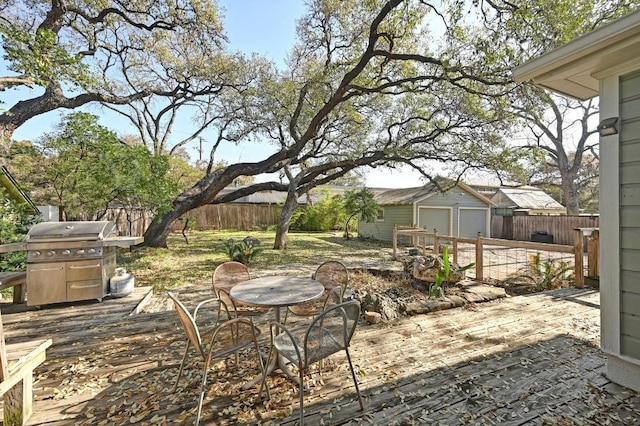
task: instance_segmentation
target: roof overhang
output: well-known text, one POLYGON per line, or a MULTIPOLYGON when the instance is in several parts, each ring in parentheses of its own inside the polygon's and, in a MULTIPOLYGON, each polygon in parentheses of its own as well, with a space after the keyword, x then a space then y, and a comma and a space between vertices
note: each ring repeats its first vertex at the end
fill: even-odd
POLYGON ((20 187, 13 177, 3 165, 0 169, 0 186, 5 188, 9 197, 16 202, 25 204, 27 207, 27 212, 37 216, 40 212, 30 198, 20 187))
POLYGON ((640 9, 632 13, 607 24, 535 59, 514 68, 513 73, 514 79, 519 82, 530 81, 537 85, 578 99, 585 100, 599 95, 599 80, 613 73, 623 73, 627 70, 637 69, 640 64, 640 9))

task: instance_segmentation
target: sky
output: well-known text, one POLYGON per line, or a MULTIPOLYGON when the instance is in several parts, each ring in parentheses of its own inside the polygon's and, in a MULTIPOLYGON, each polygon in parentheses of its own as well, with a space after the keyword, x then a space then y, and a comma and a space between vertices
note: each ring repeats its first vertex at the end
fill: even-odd
MULTIPOLYGON (((288 51, 295 41, 296 21, 304 12, 304 2, 300 0, 218 0, 224 11, 224 27, 229 40, 229 49, 242 51, 246 54, 254 52, 265 56, 282 67, 288 51)), ((393 188, 419 186, 423 185, 419 173, 404 169, 396 172, 383 169, 376 169, 365 174, 365 186, 393 188)), ((225 146, 217 151, 215 160, 229 163, 258 161, 263 159, 274 149, 267 144, 254 141, 243 143, 238 146, 225 146)), ((18 140, 22 139, 33 140, 45 133, 53 130, 52 125, 59 121, 60 114, 70 111, 56 111, 32 119, 15 131, 14 139, 18 140)), ((8 106, 16 101, 38 95, 38 90, 26 89, 18 93, 14 91, 4 92, 0 98, 8 106)), ((187 148, 194 161, 198 159, 198 147, 195 142, 187 148)), ((102 119, 102 124, 114 130, 114 120, 110 117, 102 119)), ((258 176, 256 181, 273 180, 274 176, 258 176)), ((188 134, 177 129, 174 133, 178 136, 188 134)), ((117 116, 115 120, 121 120, 125 126, 125 120, 117 116)), ((207 159, 207 148, 206 143, 203 147, 207 159)), ((100 114, 95 110, 90 111, 95 114, 100 114)), ((0 72, 4 71, 1 62, 0 72)))

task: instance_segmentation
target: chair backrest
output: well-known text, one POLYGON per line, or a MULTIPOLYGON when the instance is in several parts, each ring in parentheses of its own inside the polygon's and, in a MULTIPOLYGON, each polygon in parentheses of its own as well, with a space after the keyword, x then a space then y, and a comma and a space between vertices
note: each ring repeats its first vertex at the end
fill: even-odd
POLYGON ((234 286, 239 283, 251 279, 251 277, 247 266, 239 262, 233 261, 229 261, 219 265, 214 271, 212 275, 212 280, 213 290, 217 296, 223 300, 229 306, 228 294, 231 289, 234 286))
POLYGON ((345 265, 341 261, 327 261, 321 264, 313 275, 314 279, 322 283, 325 288, 325 290, 330 291, 336 287, 340 287, 340 297, 342 298, 349 284, 349 274, 345 265))
POLYGON ((205 352, 197 325, 194 318, 188 310, 175 294, 168 292, 168 296, 173 302, 183 327, 191 345, 193 345, 203 358, 205 357, 205 352))
POLYGON ((350 300, 329 307, 314 318, 306 331, 304 344, 306 357, 305 366, 309 365, 348 347, 355 331, 360 315, 360 303, 356 300, 350 300))

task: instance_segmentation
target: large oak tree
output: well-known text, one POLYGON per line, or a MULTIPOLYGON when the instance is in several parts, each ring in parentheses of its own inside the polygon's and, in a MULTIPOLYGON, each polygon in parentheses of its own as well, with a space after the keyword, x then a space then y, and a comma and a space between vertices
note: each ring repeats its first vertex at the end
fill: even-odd
MULTIPOLYGON (((392 166, 407 163, 428 177, 437 172, 424 164, 429 158, 452 164, 456 172, 493 163, 514 164, 498 134, 509 125, 503 108, 505 95, 512 90, 509 74, 512 60, 474 50, 470 32, 461 31, 455 26, 470 5, 457 1, 449 11, 443 5, 420 0, 380 0, 360 2, 311 1, 298 26, 298 38, 285 69, 276 69, 258 58, 246 58, 225 52, 215 2, 182 1, 175 9, 170 3, 110 1, 103 10, 89 2, 64 0, 38 3, 27 11, 26 1, 10 3, 1 11, 3 44, 15 74, 0 80, 5 88, 21 85, 40 85, 43 95, 12 105, 0 118, 5 143, 13 130, 31 117, 58 108, 74 108, 94 101, 108 105, 136 124, 148 148, 157 154, 175 151, 210 127, 217 131, 205 177, 171 201, 171 210, 157 218, 145 234, 145 244, 164 247, 171 224, 188 210, 210 203, 224 203, 259 190, 274 189, 300 193, 362 166, 392 166), (221 143, 243 143, 250 138, 263 141, 270 149, 262 160, 212 168, 214 152, 221 143), (238 178, 285 170, 290 175, 290 182, 271 181, 253 184, 222 195, 221 190, 238 178), (185 109, 196 112, 197 125, 187 137, 177 141, 170 137, 176 111, 185 109)), ((476 7, 489 7, 497 12, 505 29, 523 16, 533 23, 535 14, 515 16, 512 2, 475 2, 476 7)), ((486 40, 487 46, 499 40, 486 40)))

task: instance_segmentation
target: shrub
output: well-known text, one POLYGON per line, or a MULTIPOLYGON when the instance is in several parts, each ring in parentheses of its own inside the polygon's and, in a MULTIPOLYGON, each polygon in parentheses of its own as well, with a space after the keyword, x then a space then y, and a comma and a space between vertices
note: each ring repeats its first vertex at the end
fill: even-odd
POLYGON ((294 214, 291 221, 291 229, 302 231, 329 231, 341 228, 343 223, 346 221, 347 215, 341 195, 332 195, 326 190, 323 197, 313 205, 308 205, 303 209, 298 209, 294 214))
MULTIPOLYGON (((0 221, 0 244, 5 244, 22 241, 27 233, 30 227, 37 221, 35 217, 27 214, 26 208, 23 204, 17 203, 8 198, 3 190, 0 190, 0 221)), ((0 271, 12 271, 23 270, 25 267, 26 253, 22 251, 0 254, 0 271)))
POLYGON ((224 244, 224 250, 230 260, 240 262, 247 265, 259 254, 264 250, 259 247, 261 243, 259 239, 249 236, 248 236, 240 241, 233 239, 234 238, 227 240, 224 244))

